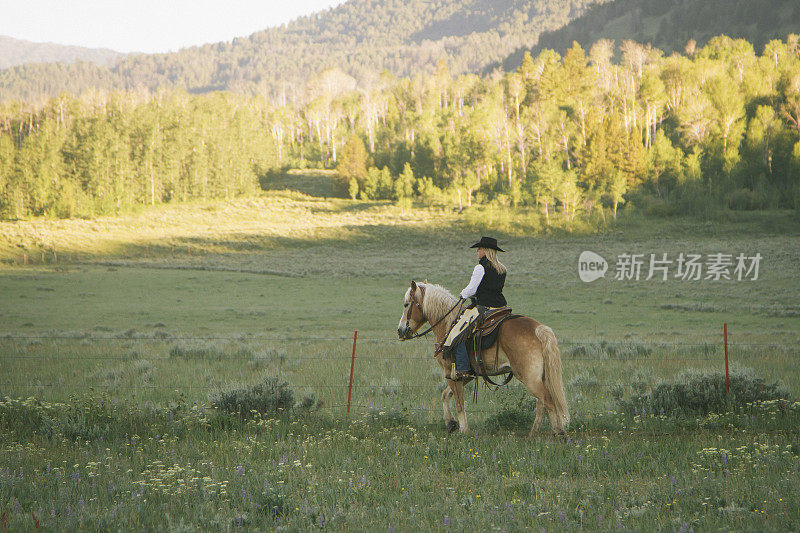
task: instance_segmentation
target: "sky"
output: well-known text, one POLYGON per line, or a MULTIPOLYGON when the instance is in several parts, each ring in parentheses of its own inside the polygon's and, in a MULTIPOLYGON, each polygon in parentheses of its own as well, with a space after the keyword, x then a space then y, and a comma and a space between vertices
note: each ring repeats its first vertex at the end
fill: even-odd
POLYGON ((190 46, 230 40, 290 21, 300 16, 320 11, 341 4, 346 0, 17 0, 0 0, 0 35, 31 41, 83 46, 93 48, 108 48, 120 52, 167 52, 190 46))

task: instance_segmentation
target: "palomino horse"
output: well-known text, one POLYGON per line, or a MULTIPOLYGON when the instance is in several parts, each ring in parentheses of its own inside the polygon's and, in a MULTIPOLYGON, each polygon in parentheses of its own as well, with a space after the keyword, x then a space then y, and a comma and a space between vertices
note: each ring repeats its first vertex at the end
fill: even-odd
MULTIPOLYGON (((494 376, 512 372, 538 400, 535 418, 529 436, 533 436, 543 422, 544 412, 542 403, 547 410, 553 432, 557 434, 564 434, 569 424, 569 414, 562 383, 561 360, 556 338, 551 328, 525 316, 501 323, 498 336, 499 352, 496 360, 496 346, 481 352, 487 374, 494 376)), ((398 334, 401 340, 409 339, 427 322, 431 324, 438 347, 444 341, 456 316, 458 299, 441 286, 427 283, 412 282, 405 294, 403 314, 398 327, 398 334)), ((464 403, 464 382, 449 379, 451 363, 437 350, 435 358, 445 371, 447 385, 442 395, 444 419, 448 429, 452 432, 457 426, 450 409, 450 399, 454 397, 458 416, 459 432, 466 433, 468 429, 464 403)), ((471 364, 476 368, 474 356, 471 364)))

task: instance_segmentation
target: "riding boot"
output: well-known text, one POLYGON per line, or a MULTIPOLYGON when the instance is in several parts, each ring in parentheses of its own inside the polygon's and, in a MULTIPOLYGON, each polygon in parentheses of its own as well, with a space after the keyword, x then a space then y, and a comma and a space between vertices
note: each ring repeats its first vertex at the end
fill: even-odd
POLYGON ((466 376, 472 376, 466 345, 464 342, 460 342, 453 347, 453 351, 455 356, 455 361, 451 368, 450 379, 454 380, 458 380, 462 379, 466 376))

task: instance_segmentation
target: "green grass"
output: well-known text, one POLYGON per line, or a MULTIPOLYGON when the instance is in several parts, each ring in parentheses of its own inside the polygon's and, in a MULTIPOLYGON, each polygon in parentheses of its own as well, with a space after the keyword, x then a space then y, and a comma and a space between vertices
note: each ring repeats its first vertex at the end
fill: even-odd
POLYGON ((707 221, 678 217, 654 220, 632 212, 601 231, 542 226, 537 212, 478 208, 459 213, 443 208, 402 210, 389 204, 317 198, 292 193, 267 193, 261 198, 224 203, 159 207, 137 215, 94 221, 33 221, 2 225, 0 287, 0 469, 0 507, 11 530, 45 529, 134 530, 289 529, 427 530, 431 529, 664 530, 794 530, 800 528, 798 468, 800 461, 800 398, 798 278, 800 224, 794 212, 722 213, 707 221), (530 408, 530 398, 518 384, 494 393, 481 389, 478 404, 467 404, 471 435, 448 435, 441 420, 441 375, 428 340, 400 343, 395 338, 402 296, 411 279, 436 281, 456 292, 466 283, 475 255, 466 247, 483 234, 496 234, 509 252, 502 257, 511 272, 505 293, 514 308, 552 326, 561 343, 565 384, 573 418, 569 441, 525 437, 530 420, 519 421, 519 405, 530 408), (614 396, 635 397, 691 368, 722 370, 722 321, 729 323, 730 361, 788 389, 789 402, 742 406, 725 413, 679 416, 622 412, 614 396), (577 257, 591 249, 613 262, 620 253, 761 253, 764 258, 757 281, 618 281, 612 275, 587 285, 577 278, 577 257), (290 383, 297 401, 312 394, 323 408, 245 419, 211 408, 216 392, 251 386, 266 376, 290 383), (353 333, 359 331, 351 416, 345 414, 353 333), (28 250, 30 260, 54 244, 59 262, 17 266, 20 250, 28 250))

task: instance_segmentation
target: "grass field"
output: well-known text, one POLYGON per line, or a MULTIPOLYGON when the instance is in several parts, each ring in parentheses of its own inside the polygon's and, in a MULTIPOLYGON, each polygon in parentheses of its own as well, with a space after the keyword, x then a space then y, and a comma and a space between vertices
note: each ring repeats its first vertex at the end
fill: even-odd
POLYGON ((633 213, 597 232, 543 229, 536 213, 477 209, 461 213, 441 208, 402 210, 393 206, 274 191, 257 198, 218 204, 170 206, 97 221, 35 221, 0 224, 0 398, 0 513, 5 528, 117 530, 303 529, 636 530, 797 530, 800 526, 800 452, 799 291, 800 219, 792 212, 723 213, 711 220, 643 218, 633 213), (469 403, 470 435, 448 435, 441 420, 441 373, 430 357, 430 340, 401 343, 394 339, 403 293, 413 277, 461 290, 475 258, 467 246, 489 231, 500 238, 510 272, 506 293, 512 307, 551 326, 559 337, 573 422, 567 442, 551 438, 545 429, 535 440, 524 439, 530 420, 519 420, 531 402, 518 385, 493 393, 481 388, 478 404, 469 403), (689 368, 722 370, 722 322, 728 322, 731 363, 782 384, 788 401, 733 405, 719 413, 680 415, 624 410, 615 398, 644 394, 689 368), (758 280, 615 280, 612 262, 622 253, 714 254, 762 254, 758 280), (289 383, 297 404, 323 402, 319 410, 290 407, 250 418, 227 414, 210 406, 217 393, 259 383, 266 375, 289 383), (587 285, 577 278, 577 259, 583 250, 595 251, 612 263, 606 277, 587 285), (353 332, 359 330, 351 416, 345 413, 353 332))

